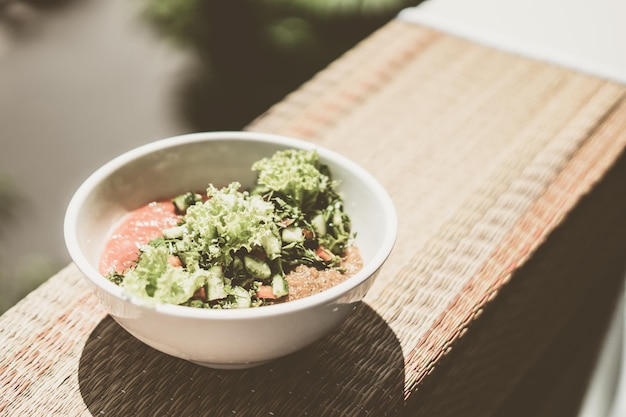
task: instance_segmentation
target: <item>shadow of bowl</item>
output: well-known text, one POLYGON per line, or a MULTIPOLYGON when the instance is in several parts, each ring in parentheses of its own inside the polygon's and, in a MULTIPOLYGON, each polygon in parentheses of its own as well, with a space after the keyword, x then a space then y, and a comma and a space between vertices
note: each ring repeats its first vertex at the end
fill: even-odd
POLYGON ((399 415, 404 407, 404 360, 398 339, 383 319, 366 304, 361 303, 347 321, 334 332, 305 350, 256 368, 234 371, 223 371, 202 367, 157 351, 140 342, 125 331, 110 317, 105 318, 93 331, 87 341, 80 360, 78 376, 81 395, 92 415, 132 416, 177 415, 212 416, 229 415, 257 416, 270 415, 344 416, 361 415, 389 416, 399 415))

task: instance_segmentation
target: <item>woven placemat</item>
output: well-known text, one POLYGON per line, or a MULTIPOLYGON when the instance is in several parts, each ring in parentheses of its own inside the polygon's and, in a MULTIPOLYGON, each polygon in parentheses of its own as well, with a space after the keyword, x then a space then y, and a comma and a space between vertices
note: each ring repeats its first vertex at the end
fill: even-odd
MULTIPOLYGON (((563 330, 586 295, 600 297, 589 274, 578 277, 576 291, 564 291, 564 274, 532 273, 532 260, 541 259, 550 264, 549 240, 601 180, 626 147, 626 90, 624 86, 492 49, 419 26, 393 20, 250 125, 247 129, 283 134, 315 142, 346 154, 373 173, 386 186, 398 209, 400 229, 396 247, 366 299, 339 329, 304 351, 259 368, 233 372, 209 370, 160 354, 132 338, 105 314, 86 287, 74 265, 70 265, 0 318, 0 415, 321 415, 396 415, 406 411, 422 415, 489 415, 500 407, 523 376, 563 330), (520 359, 505 350, 520 340, 532 342, 520 359), (559 298, 559 309, 548 309, 553 298, 559 298), (489 396, 475 394, 488 386, 489 396), (507 372, 495 377, 504 363, 507 372), (490 365, 488 353, 499 359, 490 365)), ((620 212, 608 192, 605 222, 612 222, 620 212)), ((610 238, 603 253, 620 250, 610 238)), ((610 184, 615 188, 623 184, 619 177, 610 184)))

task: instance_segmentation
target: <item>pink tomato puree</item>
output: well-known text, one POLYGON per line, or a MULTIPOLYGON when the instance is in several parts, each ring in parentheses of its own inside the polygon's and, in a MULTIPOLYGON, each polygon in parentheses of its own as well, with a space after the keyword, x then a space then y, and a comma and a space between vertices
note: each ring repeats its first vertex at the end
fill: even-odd
POLYGON ((174 205, 171 201, 160 201, 151 203, 135 210, 126 215, 110 236, 105 246, 99 265, 99 270, 104 276, 114 271, 121 273, 134 264, 138 258, 139 248, 154 239, 162 236, 162 230, 177 225, 180 220, 181 216, 176 213, 174 205))

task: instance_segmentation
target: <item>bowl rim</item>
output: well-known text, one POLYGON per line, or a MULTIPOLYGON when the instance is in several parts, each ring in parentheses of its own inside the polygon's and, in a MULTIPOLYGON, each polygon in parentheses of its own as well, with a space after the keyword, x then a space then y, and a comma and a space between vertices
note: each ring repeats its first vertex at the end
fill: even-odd
POLYGON ((250 131, 210 131, 184 134, 161 139, 136 147, 117 156, 104 164, 85 179, 72 196, 66 210, 63 227, 66 247, 72 260, 86 278, 109 295, 143 309, 178 317, 227 320, 258 319, 306 309, 323 304, 329 304, 339 299, 352 289, 357 287, 364 282, 379 269, 389 256, 395 244, 398 225, 397 215, 392 199, 378 180, 364 168, 339 153, 320 145, 300 139, 273 134, 250 131), (317 294, 279 304, 245 309, 205 309, 162 303, 155 303, 145 299, 127 294, 122 288, 106 279, 88 260, 80 248, 76 222, 78 213, 90 194, 103 180, 129 162, 153 152, 191 143, 224 140, 237 140, 267 142, 282 146, 317 151, 322 159, 328 160, 344 167, 357 175, 373 189, 384 209, 384 234, 381 238, 381 244, 371 260, 363 265, 360 271, 338 284, 317 294))

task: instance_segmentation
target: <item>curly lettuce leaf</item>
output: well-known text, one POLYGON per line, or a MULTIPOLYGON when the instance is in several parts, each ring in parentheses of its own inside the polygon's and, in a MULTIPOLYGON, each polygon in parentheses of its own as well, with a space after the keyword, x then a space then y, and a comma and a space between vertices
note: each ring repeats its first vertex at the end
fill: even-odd
POLYGON ((201 204, 196 204, 188 208, 185 218, 185 225, 186 231, 182 236, 183 252, 195 251, 205 253, 209 262, 216 262, 225 266, 230 264, 233 259, 233 254, 243 249, 249 252, 258 247, 262 247, 268 259, 276 259, 280 254, 280 242, 274 216, 274 205, 263 200, 260 196, 251 196, 246 192, 239 191, 240 184, 235 182, 224 188, 218 189, 211 184, 207 190, 208 200, 201 204))
POLYGON ((143 248, 137 263, 135 267, 127 271, 121 285, 129 294, 163 303, 180 304, 191 298, 196 290, 206 282, 207 274, 202 271, 190 272, 182 268, 171 265, 168 261, 170 254, 168 248, 162 244, 157 246, 147 246, 143 248))
POLYGON ((275 193, 288 200, 290 204, 294 205, 304 211, 311 209, 316 203, 320 195, 331 191, 333 184, 324 166, 320 163, 319 154, 315 151, 305 151, 289 149, 277 152, 271 157, 262 159, 252 164, 252 171, 258 171, 257 186, 255 192, 260 194, 275 193))

